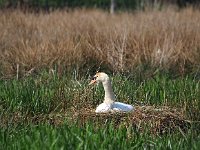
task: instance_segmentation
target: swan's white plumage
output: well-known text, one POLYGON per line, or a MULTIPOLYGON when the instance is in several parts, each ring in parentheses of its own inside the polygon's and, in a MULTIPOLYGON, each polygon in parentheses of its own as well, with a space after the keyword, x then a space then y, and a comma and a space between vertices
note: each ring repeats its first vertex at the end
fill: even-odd
POLYGON ((116 111, 120 111, 129 112, 133 110, 134 109, 132 105, 127 104, 120 102, 114 102, 112 106, 112 109, 116 111))
POLYGON ((95 111, 96 113, 100 113, 105 112, 103 113, 108 112, 110 111, 112 107, 111 108, 111 104, 101 103, 103 104, 101 104, 97 107, 95 111))
POLYGON ((115 96, 111 86, 111 83, 109 78, 108 75, 102 72, 101 73, 97 73, 94 77, 90 84, 93 84, 97 82, 102 82, 104 89, 105 93, 104 102, 97 107, 95 112, 98 113, 115 112, 129 112, 134 110, 134 107, 131 105, 120 102, 115 102, 115 96))
POLYGON ((114 112, 129 112, 133 110, 135 108, 131 105, 120 102, 115 102, 111 104, 102 103, 96 108, 95 112, 98 113, 114 112))

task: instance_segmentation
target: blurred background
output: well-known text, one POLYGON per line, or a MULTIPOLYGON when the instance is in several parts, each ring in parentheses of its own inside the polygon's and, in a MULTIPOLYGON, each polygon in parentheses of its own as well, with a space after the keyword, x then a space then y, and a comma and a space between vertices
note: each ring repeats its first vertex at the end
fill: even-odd
POLYGON ((147 7, 151 7, 155 8, 160 9, 168 5, 175 5, 181 8, 188 6, 192 6, 199 7, 199 5, 200 1, 198 0, 0 0, 0 4, 1 8, 18 8, 28 10, 26 9, 37 10, 42 9, 47 11, 55 9, 74 8, 101 8, 107 10, 113 11, 113 9, 120 10, 133 10, 144 9, 147 7))

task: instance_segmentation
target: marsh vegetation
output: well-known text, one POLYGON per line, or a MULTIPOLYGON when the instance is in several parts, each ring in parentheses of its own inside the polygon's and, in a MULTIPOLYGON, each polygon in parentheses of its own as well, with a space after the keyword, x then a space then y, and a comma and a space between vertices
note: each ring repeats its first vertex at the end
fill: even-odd
POLYGON ((0 24, 0 109, 0 146, 4 149, 129 149, 199 149, 200 145, 200 79, 199 73, 200 59, 200 10, 189 8, 178 10, 168 8, 161 11, 154 10, 142 12, 138 11, 133 13, 119 12, 113 15, 99 10, 88 10, 56 11, 49 13, 42 12, 38 13, 25 13, 18 10, 10 11, 1 11, 0 24), (102 86, 88 87, 89 77, 98 70, 107 72, 111 77, 117 100, 135 105, 136 111, 131 113, 109 114, 94 114, 95 107, 102 102, 104 92, 102 86))

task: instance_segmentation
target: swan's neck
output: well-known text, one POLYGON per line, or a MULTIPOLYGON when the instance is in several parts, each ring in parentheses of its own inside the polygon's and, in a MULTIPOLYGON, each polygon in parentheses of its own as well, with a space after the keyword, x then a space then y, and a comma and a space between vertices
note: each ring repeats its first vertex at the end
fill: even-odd
POLYGON ((104 103, 108 104, 112 104, 115 100, 115 96, 113 91, 112 88, 110 80, 105 80, 107 81, 102 82, 104 89, 105 92, 104 103))

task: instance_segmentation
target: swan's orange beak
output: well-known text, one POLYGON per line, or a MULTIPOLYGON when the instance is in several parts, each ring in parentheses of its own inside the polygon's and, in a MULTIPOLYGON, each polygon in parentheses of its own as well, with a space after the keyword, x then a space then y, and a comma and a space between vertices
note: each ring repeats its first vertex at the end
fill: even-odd
POLYGON ((91 85, 96 83, 96 80, 90 80, 92 81, 88 84, 91 85))

